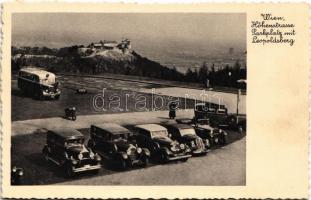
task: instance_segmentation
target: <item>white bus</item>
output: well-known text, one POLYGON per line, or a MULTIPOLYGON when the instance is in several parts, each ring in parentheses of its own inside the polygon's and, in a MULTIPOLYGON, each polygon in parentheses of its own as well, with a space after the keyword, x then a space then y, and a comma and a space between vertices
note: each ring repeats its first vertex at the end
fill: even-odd
POLYGON ((61 92, 59 88, 58 87, 58 82, 56 82, 56 78, 55 74, 52 73, 38 68, 32 67, 25 67, 21 69, 20 70, 18 76, 18 87, 24 92, 35 97, 36 98, 41 100, 46 98, 59 99, 61 92))

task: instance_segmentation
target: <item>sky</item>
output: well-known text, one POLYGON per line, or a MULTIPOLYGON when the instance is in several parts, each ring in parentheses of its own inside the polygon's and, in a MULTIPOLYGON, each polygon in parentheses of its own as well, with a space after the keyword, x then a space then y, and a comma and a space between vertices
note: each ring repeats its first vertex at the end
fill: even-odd
POLYGON ((46 46, 51 48, 68 46, 79 44, 88 44, 92 42, 97 42, 101 40, 114 40, 119 41, 124 37, 131 39, 132 47, 138 52, 150 53, 155 56, 164 52, 170 52, 178 50, 182 52, 194 52, 199 54, 205 52, 215 51, 232 47, 241 51, 246 50, 246 14, 244 13, 177 13, 18 13, 12 15, 12 45, 17 46, 46 46))

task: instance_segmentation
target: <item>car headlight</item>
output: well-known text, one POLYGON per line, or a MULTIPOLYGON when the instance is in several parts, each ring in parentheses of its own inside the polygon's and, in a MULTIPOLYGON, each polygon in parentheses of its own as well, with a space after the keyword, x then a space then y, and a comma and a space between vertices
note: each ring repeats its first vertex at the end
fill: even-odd
POLYGON ((139 153, 139 155, 142 151, 142 149, 141 148, 137 148, 137 153, 139 153))
POLYGON ((21 171, 23 170, 19 171, 18 175, 21 176, 23 175, 23 171, 21 171))
POLYGON ((78 159, 82 160, 83 158, 83 156, 81 152, 78 156, 78 159))
POLYGON ((126 153, 127 155, 131 155, 131 149, 129 148, 126 153))
POLYGON ((180 144, 180 148, 183 150, 185 147, 185 145, 184 144, 180 144))
POLYGON ((15 172, 17 171, 16 167, 13 167, 12 171, 15 172))
POLYGON ((223 132, 222 129, 219 129, 219 133, 222 133, 223 132))
POLYGON ((122 154, 123 159, 127 159, 128 157, 128 155, 126 154, 122 154))
POLYGON ((191 141, 191 146, 194 147, 195 147, 195 142, 193 141, 191 141))
POLYGON ((207 138, 206 140, 206 145, 209 146, 210 146, 209 140, 207 138))

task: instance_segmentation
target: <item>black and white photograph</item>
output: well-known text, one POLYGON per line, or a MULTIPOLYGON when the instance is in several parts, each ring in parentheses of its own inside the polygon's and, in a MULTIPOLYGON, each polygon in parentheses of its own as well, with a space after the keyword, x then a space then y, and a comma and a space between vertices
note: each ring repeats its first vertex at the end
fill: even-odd
POLYGON ((246 13, 134 13, 91 13, 49 12, 35 13, 12 13, 11 47, 11 185, 77 185, 166 186, 246 186, 246 168, 247 118, 246 111, 247 81, 247 28, 246 13))

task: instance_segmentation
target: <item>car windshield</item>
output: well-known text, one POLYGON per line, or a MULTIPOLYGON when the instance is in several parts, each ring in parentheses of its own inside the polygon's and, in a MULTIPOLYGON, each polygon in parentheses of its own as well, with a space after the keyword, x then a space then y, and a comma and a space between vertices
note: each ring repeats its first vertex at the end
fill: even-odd
POLYGON ((71 140, 66 140, 65 142, 65 146, 78 146, 83 144, 83 139, 73 139, 71 140))
POLYGON ((196 135, 195 130, 192 128, 187 128, 183 129, 180 129, 180 132, 181 136, 190 135, 196 135))
POLYGON ((111 139, 114 140, 127 139, 127 134, 123 134, 125 133, 121 134, 113 134, 111 135, 111 139))
POLYGON ((163 137, 167 137, 168 135, 167 130, 161 130, 159 131, 152 131, 151 133, 151 137, 154 138, 163 137))

